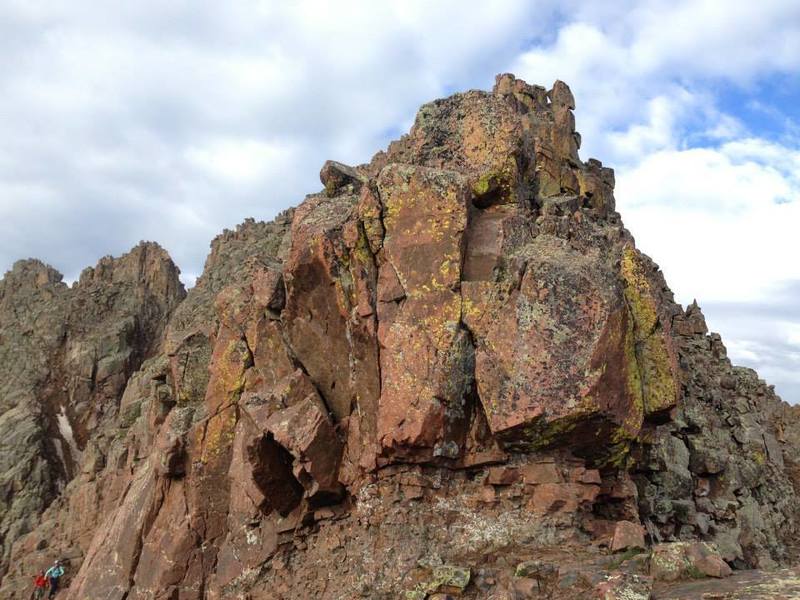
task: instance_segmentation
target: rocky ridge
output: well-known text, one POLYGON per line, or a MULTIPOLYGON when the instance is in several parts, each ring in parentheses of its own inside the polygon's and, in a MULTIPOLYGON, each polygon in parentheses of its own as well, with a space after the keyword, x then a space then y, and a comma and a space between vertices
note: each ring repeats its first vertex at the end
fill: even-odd
POLYGON ((795 561, 800 440, 797 415, 751 370, 731 366, 719 335, 709 334, 699 306, 679 307, 656 264, 639 252, 614 207, 614 172, 595 159, 580 160, 572 93, 561 81, 548 90, 502 74, 491 93, 471 91, 422 106, 411 132, 357 168, 329 161, 319 174, 325 189, 269 223, 246 222, 216 238, 198 284, 184 295, 176 268, 162 249, 145 243, 120 259, 104 259, 69 289, 55 271, 36 261, 20 261, 0 284, 0 476, 1 596, 26 597, 31 574, 57 555, 70 559, 69 598, 319 598, 534 597, 648 597, 653 581, 729 574, 731 569, 769 568, 795 561))
POLYGON ((78 282, 68 288, 58 272, 36 260, 19 261, 0 283, 0 441, 3 450, 0 464, 0 538, 2 545, 1 574, 6 569, 14 540, 36 528, 41 513, 81 471, 104 468, 106 436, 117 428, 119 420, 118 401, 129 380, 147 357, 158 352, 167 318, 185 295, 177 270, 165 251, 155 244, 142 243, 120 259, 103 258, 95 268, 84 269, 78 282))

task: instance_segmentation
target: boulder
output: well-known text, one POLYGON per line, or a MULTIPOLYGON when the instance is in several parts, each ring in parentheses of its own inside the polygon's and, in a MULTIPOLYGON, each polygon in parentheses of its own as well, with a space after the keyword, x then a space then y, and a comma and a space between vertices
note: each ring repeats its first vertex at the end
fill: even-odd
POLYGON ((672 581, 683 579, 710 577, 723 578, 731 575, 732 571, 722 558, 715 545, 705 542, 673 542, 675 543, 658 544, 653 547, 650 562, 650 574, 658 581, 672 581))
POLYGON ((646 577, 639 575, 620 572, 614 572, 606 576, 605 580, 597 584, 594 589, 591 597, 600 600, 650 600, 652 597, 652 580, 646 577))
POLYGON ((553 513, 573 513, 581 509, 590 509, 599 493, 600 486, 575 483, 544 483, 535 487, 529 507, 535 512, 544 514, 553 513))
POLYGON ((445 564, 433 567, 430 578, 425 585, 425 589, 429 594, 436 593, 450 593, 459 595, 464 592, 471 580, 471 568, 445 564))
POLYGON ((640 524, 627 521, 618 521, 615 526, 613 536, 611 542, 611 552, 617 552, 630 549, 645 549, 644 529, 640 524))
POLYGON ((380 267, 378 294, 379 341, 381 349, 381 394, 378 410, 378 440, 386 453, 439 455, 455 459, 461 452, 460 443, 466 428, 465 396, 471 379, 473 350, 467 333, 461 326, 461 299, 459 288, 463 255, 463 238, 467 223, 469 194, 466 180, 457 173, 410 166, 392 165, 381 171, 378 186, 384 207, 385 237, 383 247, 385 261, 380 267), (402 288, 403 301, 399 304, 384 299, 398 296, 397 285, 402 288))
POLYGON ((359 174, 357 170, 342 163, 330 160, 327 160, 324 164, 320 172, 320 179, 324 186, 327 196, 334 196, 341 192, 347 186, 351 186, 351 191, 357 191, 361 186, 364 180, 363 176, 359 174))
POLYGON ((538 463, 526 465, 521 468, 522 477, 525 484, 530 485, 557 483, 563 482, 563 477, 558 467, 555 463, 549 462, 547 463, 538 463))
POLYGON ((489 467, 487 478, 486 480, 488 484, 501 486, 513 484, 519 480, 519 471, 514 468, 505 466, 489 467))
POLYGON ((341 494, 341 486, 338 481, 338 467, 341 459, 342 445, 334 429, 324 405, 319 397, 315 394, 287 408, 273 413, 265 424, 266 430, 271 433, 276 442, 289 451, 294 458, 293 468, 294 476, 304 487, 310 499, 317 501, 335 499, 341 494))
POLYGON ((465 304, 463 319, 475 337, 475 377, 479 395, 492 432, 507 446, 522 449, 545 448, 569 441, 578 450, 583 440, 594 445, 601 440, 610 447, 611 438, 622 441, 636 436, 643 417, 639 370, 631 321, 620 287, 612 282, 616 275, 592 257, 576 252, 550 236, 539 236, 526 250, 524 267, 508 285, 466 281, 461 286, 465 304), (593 437, 586 436, 583 427, 591 427, 593 437))

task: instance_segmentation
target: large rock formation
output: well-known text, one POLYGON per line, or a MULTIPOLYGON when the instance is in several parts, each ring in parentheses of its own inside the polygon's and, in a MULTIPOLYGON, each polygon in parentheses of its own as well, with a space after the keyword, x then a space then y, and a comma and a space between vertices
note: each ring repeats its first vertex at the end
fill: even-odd
POLYGON ((0 464, 0 575, 6 570, 14 541, 39 525, 42 511, 63 491, 67 483, 86 470, 101 470, 109 437, 124 419, 136 417, 120 413, 119 400, 130 378, 146 358, 158 352, 167 318, 185 295, 176 268, 165 251, 155 244, 142 243, 120 259, 103 258, 95 268, 87 268, 71 288, 62 283, 60 274, 37 260, 19 261, 0 283, 0 464))
POLYGON ((699 306, 677 306, 656 265, 639 252, 614 207, 614 173, 596 160, 580 161, 571 90, 559 81, 549 91, 502 74, 491 93, 470 91, 422 106, 411 132, 361 167, 328 161, 319 174, 325 189, 268 224, 249 221, 215 239, 202 277, 184 299, 175 267, 155 245, 142 245, 121 259, 105 259, 68 289, 55 271, 35 261, 18 263, 0 284, 0 376, 2 597, 24 598, 31 574, 55 556, 69 558, 69 599, 305 598, 425 598, 437 593, 522 598, 558 592, 564 597, 628 597, 651 584, 634 560, 625 572, 603 577, 622 563, 607 554, 656 544, 658 558, 689 548, 678 572, 728 575, 728 567, 769 567, 791 561, 800 486, 800 420, 752 371, 731 366, 719 336, 708 334, 699 306))

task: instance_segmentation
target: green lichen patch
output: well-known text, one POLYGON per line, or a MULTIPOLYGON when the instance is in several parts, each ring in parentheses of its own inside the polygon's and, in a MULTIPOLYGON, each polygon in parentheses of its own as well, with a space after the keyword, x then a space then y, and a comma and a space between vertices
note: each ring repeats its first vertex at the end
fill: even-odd
POLYGON ((471 575, 471 569, 447 564, 434 567, 431 577, 425 584, 425 590, 429 593, 442 592, 459 593, 463 592, 470 583, 471 575))
POLYGON ((668 340, 660 325, 655 297, 639 253, 629 245, 624 248, 621 264, 621 275, 625 286, 624 291, 626 302, 634 327, 634 352, 641 382, 642 394, 645 414, 652 414, 675 405, 679 388, 675 366, 675 361, 668 345, 668 340))
POLYGON ((633 547, 635 548, 630 548, 618 555, 611 561, 609 563, 607 567, 610 570, 615 570, 619 568, 622 564, 631 559, 642 554, 644 552, 641 548, 637 548, 633 547))
POLYGON ((517 176, 516 164, 511 160, 500 168, 484 172, 470 187, 473 197, 473 204, 479 208, 485 208, 492 205, 509 203, 515 199, 514 182, 517 176))

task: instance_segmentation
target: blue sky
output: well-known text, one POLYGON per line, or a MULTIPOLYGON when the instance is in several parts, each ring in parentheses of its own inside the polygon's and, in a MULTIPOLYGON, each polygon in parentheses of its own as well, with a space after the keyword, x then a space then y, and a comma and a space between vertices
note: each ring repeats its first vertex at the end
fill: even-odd
POLYGON ((640 246, 661 265, 678 300, 686 304, 696 297, 737 362, 755 367, 789 401, 800 402, 800 53, 800 4, 794 0, 599 2, 585 0, 465 2, 452 0, 387 3, 354 1, 242 2, 140 2, 3 0, 0 15, 0 270, 22 257, 39 256, 72 279, 104 254, 122 254, 141 239, 156 239, 170 251, 189 284, 200 273, 212 236, 250 216, 266 220, 319 188, 318 170, 326 158, 361 163, 410 126, 419 104, 461 89, 490 88, 496 73, 511 71, 530 82, 549 86, 557 77, 569 83, 577 99, 576 120, 583 137, 582 158, 596 157, 617 170, 617 205, 640 246))

